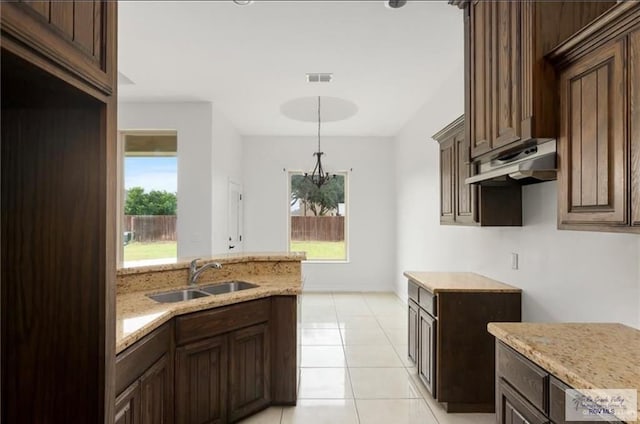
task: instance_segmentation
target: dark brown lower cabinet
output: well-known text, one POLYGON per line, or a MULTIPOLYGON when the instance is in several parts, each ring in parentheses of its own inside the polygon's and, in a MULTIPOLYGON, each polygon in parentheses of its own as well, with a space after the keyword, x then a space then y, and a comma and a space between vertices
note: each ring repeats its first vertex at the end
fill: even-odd
MULTIPOLYGON (((586 424, 593 421, 566 421, 565 416, 565 391, 572 388, 500 341, 496 341, 496 377, 497 387, 496 410, 498 424, 586 424)), ((613 421, 608 424, 622 424, 618 421, 613 421)))
POLYGON ((268 324, 264 323, 180 347, 176 351, 176 413, 178 423, 191 424, 218 423, 234 422, 268 406, 271 399, 269 333, 268 324))
POLYGON ((521 293, 516 291, 510 292, 431 291, 410 279, 408 283, 408 329, 408 357, 415 355, 419 380, 434 398, 441 403, 447 412, 493 412, 495 405, 495 340, 487 331, 487 323, 492 322, 516 322, 521 320, 521 293))
POLYGON ((270 403, 271 397, 269 333, 268 325, 264 323, 234 332, 229 335, 230 355, 229 361, 230 377, 230 420, 234 421, 266 407, 270 403))
POLYGON ((188 344, 176 349, 176 417, 177 424, 186 424, 223 423, 227 422, 228 353, 228 338, 224 335, 188 344))
POLYGON ((418 341, 419 345, 418 364, 418 372, 421 379, 433 397, 437 397, 435 382, 436 369, 435 364, 436 348, 435 344, 436 342, 437 320, 424 310, 419 310, 418 341))
POLYGON ((171 370, 171 363, 172 359, 168 353, 160 358, 140 379, 140 424, 162 424, 173 423, 173 376, 171 370))
POLYGON ((139 389, 140 383, 136 381, 116 398, 115 411, 115 424, 134 424, 139 422, 140 410, 140 393, 139 389))
POLYGON ((418 335, 419 313, 419 308, 417 304, 410 299, 409 298, 408 305, 408 358, 415 364, 417 364, 418 356, 418 335))
POLYGON ((173 424, 208 424, 236 422, 271 405, 295 405, 297 390, 296 296, 274 296, 182 315, 158 328, 119 354, 116 359, 116 424, 173 424))
POLYGON ((272 404, 285 405, 295 405, 297 392, 296 353, 296 296, 277 296, 270 299, 261 299, 189 314, 176 318, 176 420, 178 424, 202 424, 235 422, 263 409, 272 404))
POLYGON ((173 390, 174 386, 173 363, 173 323, 167 323, 152 332, 121 353, 116 358, 116 402, 115 423, 120 424, 172 424, 174 416, 174 405, 173 390))
POLYGON ((115 424, 162 424, 173 423, 173 380, 171 370, 171 360, 169 354, 165 354, 142 375, 142 376, 123 391, 116 400, 115 424))

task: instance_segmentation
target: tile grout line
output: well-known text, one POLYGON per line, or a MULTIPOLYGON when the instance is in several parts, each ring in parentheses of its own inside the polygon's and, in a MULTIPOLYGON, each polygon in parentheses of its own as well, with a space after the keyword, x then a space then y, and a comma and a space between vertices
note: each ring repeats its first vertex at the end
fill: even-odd
MULTIPOLYGON (((351 375, 351 368, 347 360, 346 353, 346 348, 344 344, 344 339, 342 335, 342 331, 340 331, 340 335, 342 343, 342 348, 344 356, 347 373, 349 377, 349 383, 351 388, 351 392, 353 400, 353 403, 356 415, 356 420, 357 424, 360 424, 361 421, 357 403, 351 375)), ((338 322, 338 326, 340 326, 340 323, 336 308, 335 310, 336 314, 336 319, 338 322)), ((335 303, 335 297, 332 291, 332 298, 334 298, 334 305, 335 303)))

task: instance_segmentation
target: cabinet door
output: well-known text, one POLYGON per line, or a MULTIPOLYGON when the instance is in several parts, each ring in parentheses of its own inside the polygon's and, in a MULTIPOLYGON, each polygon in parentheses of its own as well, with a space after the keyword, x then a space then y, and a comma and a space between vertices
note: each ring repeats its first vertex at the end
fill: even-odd
POLYGON ((227 422, 227 394, 228 345, 226 336, 219 336, 183 346, 176 350, 176 384, 175 388, 176 398, 176 423, 193 424, 204 424, 223 423, 227 422))
POLYGON ((469 62, 469 74, 470 106, 469 127, 470 131, 471 157, 476 158, 492 149, 491 120, 491 87, 492 77, 491 73, 492 43, 491 35, 494 31, 492 27, 494 24, 492 11, 494 7, 494 3, 490 1, 480 1, 476 0, 470 4, 470 23, 468 40, 469 44, 468 58, 469 62))
POLYGON ((269 404, 271 397, 270 373, 269 326, 265 323, 239 330, 230 334, 230 386, 231 390, 230 397, 230 420, 235 421, 261 409, 269 404))
MULTIPOLYGON (((116 20, 117 6, 116 2, 99 0, 51 1, 24 1, 2 3, 2 29, 14 39, 43 55, 72 74, 77 75, 109 94, 113 92, 115 81, 115 64, 116 20)), ((3 39, 3 47, 13 50, 17 48, 13 42, 5 44, 3 39)))
POLYGON ((436 373, 436 320, 423 310, 419 310, 419 330, 418 373, 427 388, 434 398, 437 396, 435 383, 436 373))
POLYGON ((629 90, 630 100, 629 123, 631 146, 631 215, 632 213, 631 222, 633 226, 640 226, 640 29, 630 34, 629 41, 629 90))
POLYGON ((117 397, 115 403, 115 424, 136 424, 140 422, 140 385, 138 381, 134 382, 117 397))
POLYGON ((502 379, 500 378, 498 382, 496 411, 498 424, 547 424, 551 422, 539 411, 531 405, 502 379))
POLYGON ((463 132, 454 138, 455 170, 455 186, 454 190, 455 198, 455 219, 456 223, 472 224, 476 222, 475 211, 476 187, 464 182, 470 176, 471 166, 468 162, 469 152, 469 144, 466 140, 463 132))
POLYGON ((418 335, 419 313, 419 309, 416 303, 409 299, 408 304, 408 356, 411 361, 415 364, 417 364, 418 352, 418 335))
POLYGON ((440 223, 454 223, 454 205, 455 199, 454 195, 455 173, 454 158, 455 158, 453 138, 440 143, 440 223))
POLYGON ((140 393, 141 413, 140 422, 143 424, 168 424, 173 423, 173 377, 172 368, 168 354, 164 354, 141 378, 140 383, 141 388, 140 393))
POLYGON ((626 141, 626 112, 625 57, 624 40, 619 40, 608 44, 572 64, 560 74, 561 122, 558 155, 559 228, 568 228, 572 226, 588 228, 619 226, 628 224, 628 211, 626 141))
POLYGON ((520 20, 521 2, 517 1, 495 1, 493 5, 492 16, 491 37, 493 56, 491 84, 492 116, 492 148, 500 147, 519 140, 521 136, 521 111, 522 105, 521 86, 522 64, 520 59, 521 45, 521 24, 520 20))

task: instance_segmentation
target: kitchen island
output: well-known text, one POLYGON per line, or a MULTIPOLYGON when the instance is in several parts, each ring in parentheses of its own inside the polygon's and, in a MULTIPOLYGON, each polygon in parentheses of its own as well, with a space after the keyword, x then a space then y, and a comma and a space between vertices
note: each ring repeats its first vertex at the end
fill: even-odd
POLYGON ((432 272, 408 271, 403 274, 408 278, 408 358, 416 364, 419 378, 431 395, 449 412, 493 412, 495 407, 494 396, 494 369, 495 345, 493 339, 486 329, 488 323, 494 321, 521 321, 521 289, 474 273, 462 272, 432 272))
POLYGON ((533 424, 539 422, 548 422, 549 417, 556 424, 568 422, 565 418, 565 392, 572 387, 577 390, 588 389, 599 391, 606 389, 631 389, 637 393, 640 388, 640 330, 617 323, 489 323, 488 330, 496 339, 497 350, 496 367, 499 394, 495 404, 499 423, 508 423, 511 416, 515 414, 522 416, 533 424))

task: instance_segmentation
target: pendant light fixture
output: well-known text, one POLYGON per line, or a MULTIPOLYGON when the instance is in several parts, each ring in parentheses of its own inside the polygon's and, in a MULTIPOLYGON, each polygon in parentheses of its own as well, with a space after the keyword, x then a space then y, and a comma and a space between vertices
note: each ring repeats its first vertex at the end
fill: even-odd
POLYGON ((310 176, 308 173, 304 173, 304 178, 309 181, 310 181, 319 188, 320 188, 330 180, 336 176, 325 172, 323 168, 321 157, 325 154, 321 150, 321 98, 322 97, 318 96, 318 148, 317 152, 312 153, 316 158, 316 164, 310 176))

